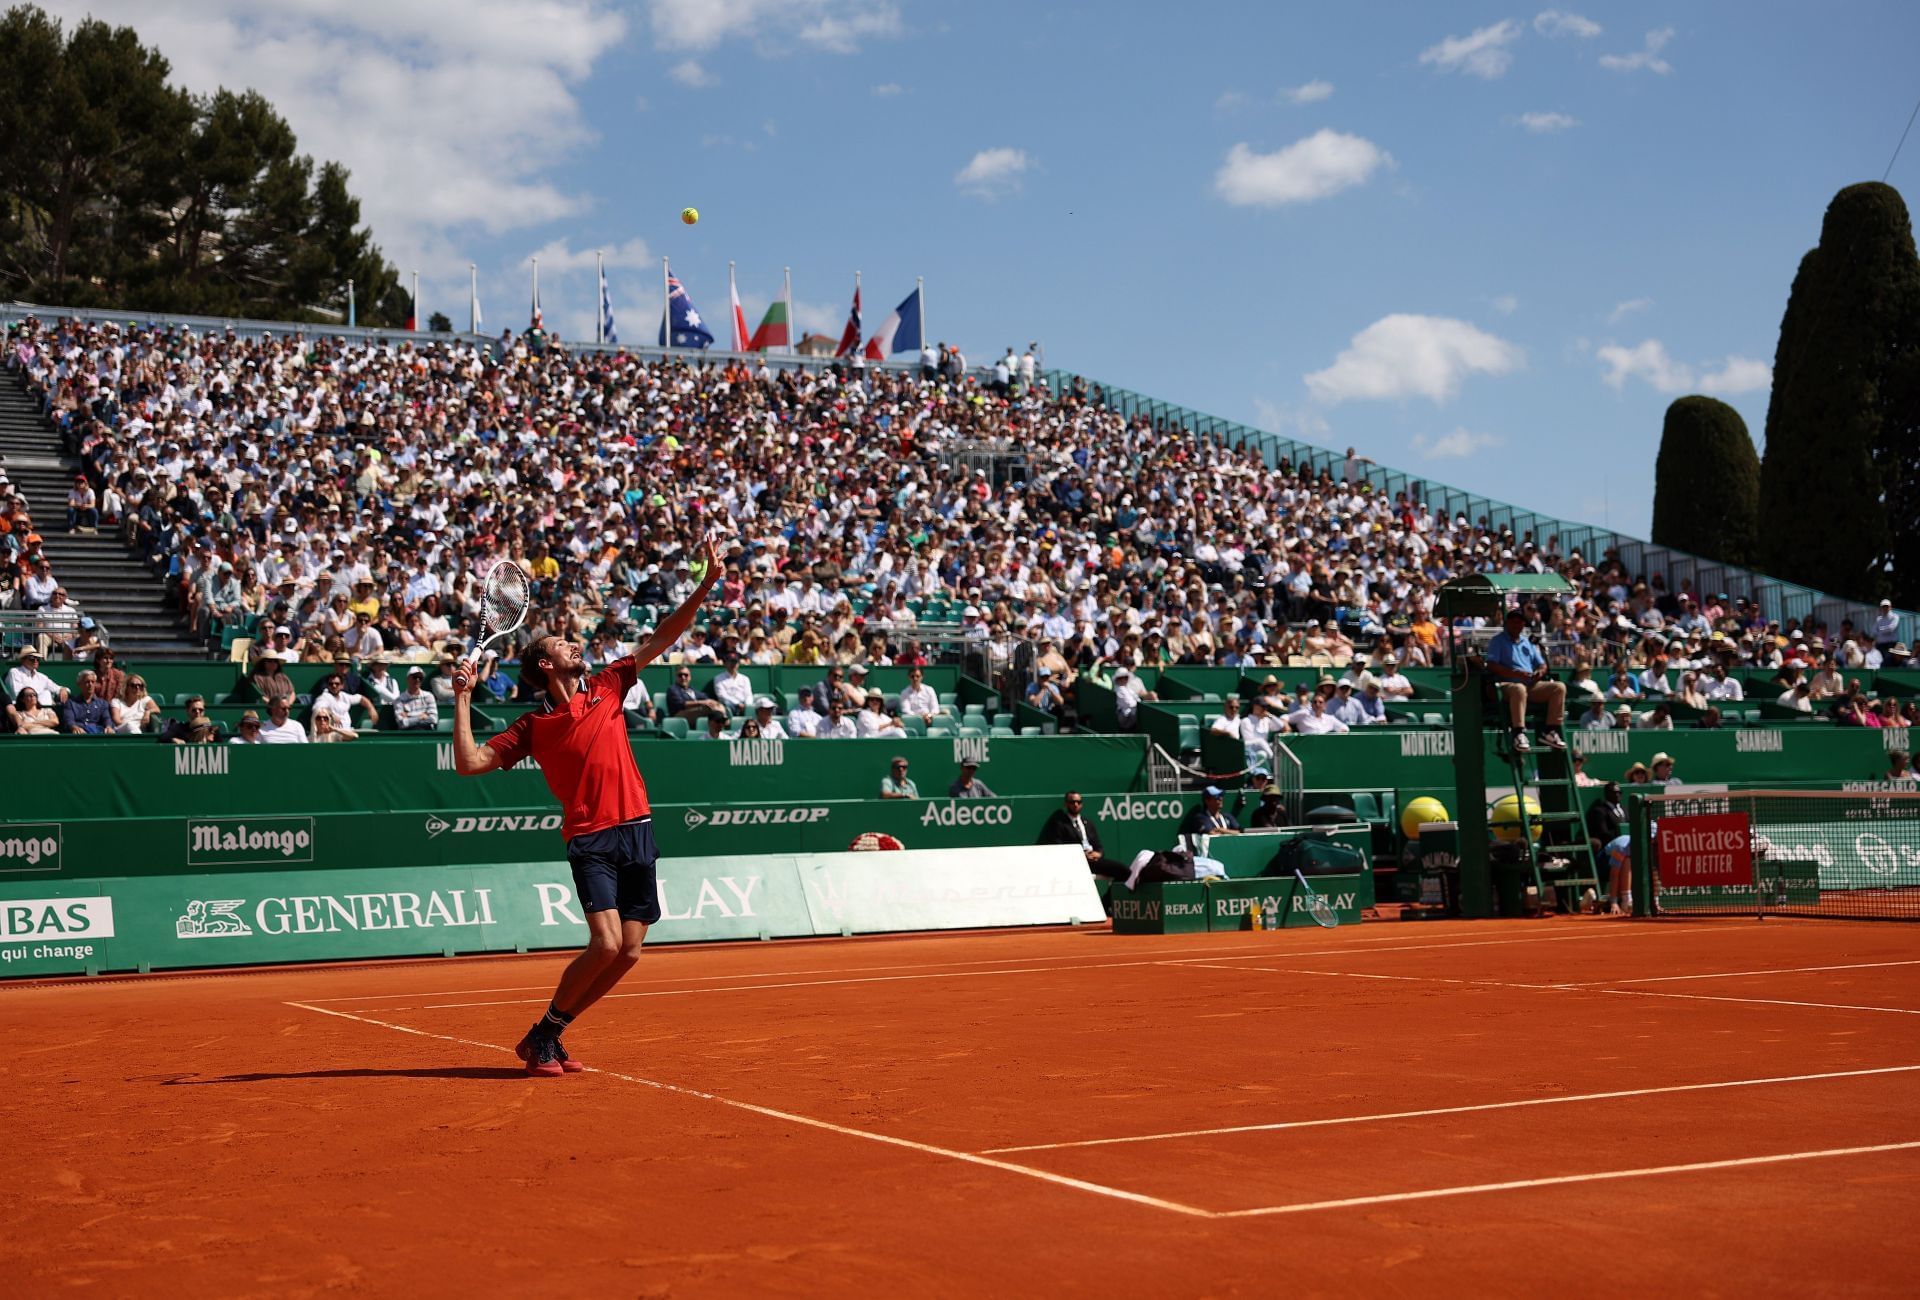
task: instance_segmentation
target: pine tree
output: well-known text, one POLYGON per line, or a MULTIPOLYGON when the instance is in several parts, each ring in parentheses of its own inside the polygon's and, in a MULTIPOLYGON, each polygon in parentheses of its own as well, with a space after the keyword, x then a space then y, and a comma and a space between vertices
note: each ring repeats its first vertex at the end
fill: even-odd
POLYGON ((1861 183, 1839 191, 1827 210, 1818 246, 1804 256, 1791 289, 1776 354, 1760 492, 1759 553, 1763 568, 1779 577, 1853 598, 1871 601, 1900 588, 1911 599, 1916 576, 1898 572, 1895 556, 1901 538, 1912 548, 1920 419, 1920 384, 1909 379, 1920 366, 1920 271, 1908 211, 1897 190, 1880 183, 1861 183))
POLYGON ((1728 564, 1743 565, 1751 562, 1758 517, 1761 465, 1752 440, 1740 414, 1726 403, 1705 396, 1686 396, 1672 402, 1666 414, 1657 462, 1652 541, 1728 564))

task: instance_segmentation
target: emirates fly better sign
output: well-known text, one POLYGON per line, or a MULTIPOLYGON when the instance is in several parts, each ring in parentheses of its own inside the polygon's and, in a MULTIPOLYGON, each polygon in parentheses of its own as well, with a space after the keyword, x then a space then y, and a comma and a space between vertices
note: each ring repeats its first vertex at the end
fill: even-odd
POLYGON ((1656 865, 1663 888, 1681 888, 1698 886, 1751 887, 1754 880, 1749 816, 1743 812, 1706 815, 1661 817, 1656 824, 1656 865))

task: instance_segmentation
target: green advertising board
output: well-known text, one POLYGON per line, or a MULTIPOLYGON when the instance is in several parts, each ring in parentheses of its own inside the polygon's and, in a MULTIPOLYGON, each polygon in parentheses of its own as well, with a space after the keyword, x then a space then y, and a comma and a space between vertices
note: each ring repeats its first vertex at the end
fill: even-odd
MULTIPOLYGON (((536 861, 564 862, 560 811, 549 802, 517 810, 481 808, 253 815, 102 818, 0 824, 0 879, 139 877, 201 872, 366 868, 439 868, 536 861)), ((665 858, 840 851, 869 831, 891 835, 908 849, 963 849, 1035 844, 1060 800, 1050 795, 998 799, 860 800, 762 804, 657 805, 654 810, 655 839, 665 858)), ((1196 795, 1087 792, 1084 807, 1110 856, 1124 862, 1140 849, 1171 848, 1196 795)))
MULTIPOLYGON (((0 789, 0 820, 17 821, 169 815, 187 809, 211 817, 403 808, 523 808, 552 803, 542 773, 530 763, 479 778, 461 777, 454 769, 451 739, 393 737, 374 742, 320 745, 159 745, 149 740, 86 737, 31 742, 30 772, 0 789)), ((1143 784, 1146 744, 1140 736, 1072 736, 1017 737, 961 736, 941 739, 796 741, 634 741, 637 760, 656 804, 742 804, 874 798, 893 754, 905 756, 923 789, 944 789, 964 759, 977 762, 980 779, 1002 795, 1058 794, 1070 785, 1083 790, 1134 790, 1143 784)))
MULTIPOLYGON (((1283 929, 1315 925, 1307 906, 1309 898, 1292 876, 1282 877, 1143 884, 1138 890, 1115 889, 1111 898, 1114 931, 1125 934, 1189 933, 1251 930, 1253 912, 1281 916, 1283 929)), ((1314 877, 1310 888, 1329 904, 1342 925, 1361 923, 1363 875, 1314 877)))
MULTIPOLYGON (((162 877, 0 882, 0 978, 577 947, 587 933, 567 868, 557 862, 525 862, 448 868, 428 876, 402 869, 168 875, 162 877)), ((1102 908, 1079 852, 1068 845, 964 851, 763 855, 662 860, 658 874, 663 915, 649 941, 679 942, 916 930, 1098 922, 1102 908)))

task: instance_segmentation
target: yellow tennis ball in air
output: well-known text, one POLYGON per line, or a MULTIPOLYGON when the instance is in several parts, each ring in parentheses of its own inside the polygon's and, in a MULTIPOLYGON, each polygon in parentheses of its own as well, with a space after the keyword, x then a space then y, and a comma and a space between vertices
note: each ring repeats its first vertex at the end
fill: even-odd
POLYGON ((690 206, 682 209, 680 217, 683 223, 690 226, 696 224, 699 219, 699 214, 696 208, 690 206))

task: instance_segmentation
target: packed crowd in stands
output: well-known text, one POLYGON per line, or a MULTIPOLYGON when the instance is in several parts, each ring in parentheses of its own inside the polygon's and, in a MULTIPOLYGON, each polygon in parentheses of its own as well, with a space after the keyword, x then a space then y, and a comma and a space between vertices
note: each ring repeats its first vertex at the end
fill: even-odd
MULTIPOLYGON (((423 666, 432 680, 477 624, 479 590, 494 563, 513 557, 533 578, 535 603, 518 644, 552 632, 582 641, 590 663, 610 662, 693 588, 687 560, 707 529, 724 536, 726 574, 708 621, 674 653, 679 661, 856 666, 951 661, 972 651, 999 686, 1070 722, 1074 683, 1085 673, 1138 697, 1129 669, 1177 665, 1348 667, 1350 683, 1260 709, 1278 731, 1378 722, 1411 668, 1444 663, 1447 640, 1432 608, 1439 583, 1464 572, 1556 572, 1574 588, 1526 607, 1531 634, 1556 665, 1578 669, 1569 710, 1626 702, 1638 720, 1660 699, 1714 703, 1725 666, 1799 670, 1779 698, 1860 725, 1890 725, 1900 708, 1850 689, 1848 675, 1909 661, 1890 608, 1870 627, 1770 622, 1749 598, 1666 588, 1660 574, 1629 574, 1613 554, 1591 556, 1372 490, 1351 450, 1343 471, 1266 467, 1256 448, 1203 439, 1117 413, 1083 380, 1058 393, 1022 379, 885 369, 815 370, 568 350, 534 334, 493 343, 381 342, 28 320, 8 329, 6 369, 40 399, 84 471, 67 503, 27 501, 0 479, 0 605, 46 613, 38 644, 53 657, 89 658, 98 633, 67 598, 39 545, 49 528, 111 529, 164 581, 183 623, 214 652, 245 635, 257 660, 360 665, 423 666)), ((17 699, 10 673, 8 725, 26 731, 61 701, 17 699)))

